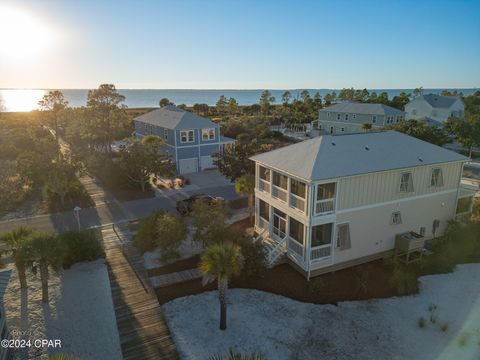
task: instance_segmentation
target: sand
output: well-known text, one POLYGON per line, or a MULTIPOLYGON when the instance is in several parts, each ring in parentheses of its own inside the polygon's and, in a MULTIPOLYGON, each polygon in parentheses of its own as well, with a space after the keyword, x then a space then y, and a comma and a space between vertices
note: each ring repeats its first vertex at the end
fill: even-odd
POLYGON ((163 309, 182 359, 205 359, 216 353, 226 353, 230 346, 245 351, 260 351, 271 359, 277 360, 288 359, 427 359, 480 359, 480 264, 460 265, 454 273, 421 277, 422 290, 419 295, 365 301, 343 302, 336 305, 317 305, 299 302, 277 295, 256 290, 240 289, 229 290, 228 327, 226 331, 219 331, 219 307, 216 291, 176 299, 164 305, 163 309), (437 307, 434 314, 435 323, 430 322, 430 313, 427 308, 434 303, 437 307), (418 326, 419 317, 424 317, 427 322, 423 329, 418 326), (448 328, 446 332, 441 331, 442 324, 447 324, 448 328))

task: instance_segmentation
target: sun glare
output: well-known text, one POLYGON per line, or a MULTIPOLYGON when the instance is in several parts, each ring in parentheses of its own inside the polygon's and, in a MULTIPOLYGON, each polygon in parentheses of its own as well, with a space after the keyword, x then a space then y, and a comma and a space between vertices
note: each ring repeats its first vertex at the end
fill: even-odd
POLYGON ((54 40, 54 35, 50 28, 39 19, 32 15, 19 9, 8 6, 0 6, 0 38, 2 39, 0 43, 0 55, 10 57, 14 59, 29 59, 40 55, 48 49, 54 40))

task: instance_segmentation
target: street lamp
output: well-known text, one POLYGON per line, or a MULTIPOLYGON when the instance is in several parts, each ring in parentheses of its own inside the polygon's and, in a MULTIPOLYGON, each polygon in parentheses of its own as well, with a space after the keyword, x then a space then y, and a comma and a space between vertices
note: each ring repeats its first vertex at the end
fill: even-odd
POLYGON ((78 206, 77 206, 72 210, 74 211, 74 215, 77 221, 78 227, 79 232, 81 230, 80 219, 80 212, 81 208, 78 206))

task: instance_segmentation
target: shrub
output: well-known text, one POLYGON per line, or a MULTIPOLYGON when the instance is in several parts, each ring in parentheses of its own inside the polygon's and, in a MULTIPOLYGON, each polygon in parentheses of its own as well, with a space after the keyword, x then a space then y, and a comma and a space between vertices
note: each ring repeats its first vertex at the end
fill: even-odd
POLYGON ((62 261, 63 268, 68 269, 75 263, 83 261, 92 261, 104 256, 104 249, 98 231, 94 230, 86 230, 82 231, 69 231, 59 235, 59 241, 61 245, 63 254, 62 261))
POLYGON ((393 270, 392 275, 389 282, 395 289, 399 295, 407 295, 417 293, 419 288, 418 283, 417 276, 414 271, 400 264, 395 264, 393 270))
POLYGON ((134 236, 133 241, 134 244, 142 253, 156 249, 156 244, 155 240, 157 237, 157 228, 156 223, 159 216, 165 212, 161 211, 155 211, 145 218, 141 220, 138 225, 138 230, 136 235, 134 236))
POLYGON ((322 277, 318 277, 318 278, 311 280, 309 284, 309 288, 312 293, 316 294, 320 294, 323 289, 325 288, 326 282, 324 278, 322 277))
POLYGON ((155 244, 159 246, 161 251, 161 260, 166 261, 175 259, 179 257, 178 249, 185 238, 187 234, 187 227, 183 219, 168 213, 163 213, 158 216, 156 220, 156 225, 155 244))
POLYGON ((248 276, 257 276, 261 274, 266 268, 266 249, 264 245, 261 241, 254 242, 250 237, 246 236, 242 236, 237 242, 241 249, 242 255, 244 259, 243 267, 242 271, 248 276))
POLYGON ((424 328, 425 327, 427 323, 425 319, 426 318, 420 317, 418 320, 418 325, 420 328, 424 328))
POLYGON ((466 345, 469 337, 467 333, 461 333, 457 339, 458 345, 462 347, 466 345))
POLYGON ((443 323, 440 327, 441 331, 443 332, 447 332, 449 327, 449 324, 447 323, 443 323))
POLYGON ((244 353, 243 353, 239 351, 234 348, 230 348, 228 352, 229 353, 225 355, 219 354, 213 355, 208 359, 211 360, 267 360, 267 357, 260 352, 244 353))

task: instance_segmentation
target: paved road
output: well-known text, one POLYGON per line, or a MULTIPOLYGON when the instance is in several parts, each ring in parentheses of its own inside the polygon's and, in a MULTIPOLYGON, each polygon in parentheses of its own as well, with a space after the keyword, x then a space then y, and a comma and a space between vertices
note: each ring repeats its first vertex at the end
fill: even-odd
MULTIPOLYGON (((166 197, 155 197, 130 201, 121 203, 115 200, 98 202, 97 207, 93 208, 82 209, 80 213, 80 224, 82 229, 107 224, 124 220, 140 218, 147 216, 154 210, 161 209, 175 213, 175 205, 178 198, 197 193, 207 193, 213 196, 220 196, 228 200, 236 199, 238 196, 235 192, 233 185, 211 187, 166 197)), ((10 230, 21 225, 26 225, 40 231, 56 231, 60 232, 70 229, 78 229, 77 223, 72 211, 61 213, 42 215, 0 222, 0 232, 10 230)))

